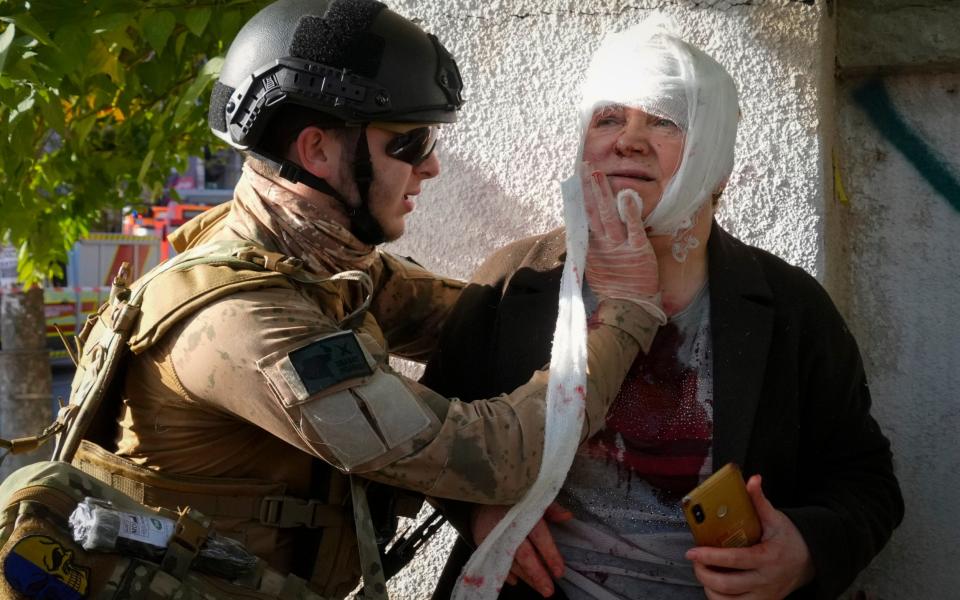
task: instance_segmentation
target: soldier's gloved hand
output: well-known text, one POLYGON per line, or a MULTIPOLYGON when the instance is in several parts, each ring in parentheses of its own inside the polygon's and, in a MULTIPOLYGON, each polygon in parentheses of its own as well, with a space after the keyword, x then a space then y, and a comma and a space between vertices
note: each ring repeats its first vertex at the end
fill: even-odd
POLYGON ((601 301, 605 298, 629 300, 643 306, 659 317, 663 317, 659 294, 659 284, 657 258, 645 232, 642 216, 642 203, 635 193, 621 191, 619 206, 605 175, 584 162, 581 173, 584 202, 590 225, 589 246, 586 261, 586 279, 592 290, 601 301))

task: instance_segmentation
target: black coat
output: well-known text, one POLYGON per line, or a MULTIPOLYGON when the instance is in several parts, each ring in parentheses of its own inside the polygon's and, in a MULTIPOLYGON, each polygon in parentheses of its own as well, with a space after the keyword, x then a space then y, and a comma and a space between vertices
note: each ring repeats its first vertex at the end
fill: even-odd
MULTIPOLYGON (((869 413, 870 397, 857 345, 826 292, 813 277, 769 253, 740 242, 714 223, 707 249, 714 370, 713 469, 732 461, 740 465, 745 477, 761 473, 765 495, 797 525, 809 548, 816 570, 815 580, 792 598, 836 598, 881 549, 903 517, 903 502, 893 470, 889 443, 869 413)), ((446 327, 437 353, 427 367, 423 382, 440 393, 465 399, 486 398, 515 388, 548 363, 564 254, 561 230, 510 244, 487 260, 463 294, 446 327)), ((461 563, 448 569, 447 580, 458 574, 465 555, 463 547, 453 554, 461 563)))

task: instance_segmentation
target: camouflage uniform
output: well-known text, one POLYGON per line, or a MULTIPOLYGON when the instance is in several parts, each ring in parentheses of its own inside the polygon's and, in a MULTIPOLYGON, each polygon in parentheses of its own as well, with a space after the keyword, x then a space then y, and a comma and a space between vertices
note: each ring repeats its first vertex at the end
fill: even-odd
MULTIPOLYGON (((115 454, 127 460, 121 470, 143 469, 137 477, 163 476, 244 480, 251 486, 283 485, 281 493, 304 498, 317 497, 334 506, 345 502, 348 489, 341 472, 435 496, 484 503, 515 503, 537 475, 542 445, 547 371, 540 371, 510 394, 470 403, 445 398, 390 369, 387 353, 422 361, 435 346, 439 329, 461 290, 462 283, 435 276, 410 261, 373 249, 365 270, 374 284, 369 310, 348 329, 341 321, 361 305, 362 297, 351 283, 320 287, 299 284, 240 292, 212 302, 181 321, 151 348, 129 360, 124 380, 115 454)), ((639 348, 648 348, 656 328, 655 319, 628 301, 603 301, 594 317, 588 340, 589 372, 584 440, 602 426, 606 412, 639 348)), ((185 226, 178 242, 193 247, 206 241, 242 238, 273 252, 293 254, 272 223, 249 224, 235 207, 244 194, 257 194, 272 183, 247 169, 237 188, 234 210, 227 204, 185 226)), ((359 572, 351 523, 332 516, 326 524, 310 580, 319 593, 336 597, 349 592, 359 572)), ((205 506, 201 511, 215 518, 218 528, 243 539, 249 548, 285 573, 303 554, 295 529, 279 530, 205 506)), ((88 445, 75 462, 99 450, 88 445)))

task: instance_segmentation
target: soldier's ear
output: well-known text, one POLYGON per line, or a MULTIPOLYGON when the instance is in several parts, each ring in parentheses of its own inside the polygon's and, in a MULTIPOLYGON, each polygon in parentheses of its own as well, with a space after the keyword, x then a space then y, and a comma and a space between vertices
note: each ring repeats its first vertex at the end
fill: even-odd
POLYGON ((342 153, 340 141, 331 131, 314 126, 308 126, 301 131, 291 146, 288 158, 298 164, 317 177, 324 179, 335 173, 342 153))

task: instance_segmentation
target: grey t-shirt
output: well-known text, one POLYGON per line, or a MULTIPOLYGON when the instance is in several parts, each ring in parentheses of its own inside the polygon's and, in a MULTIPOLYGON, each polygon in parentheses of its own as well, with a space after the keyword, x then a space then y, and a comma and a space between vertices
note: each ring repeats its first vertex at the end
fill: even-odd
POLYGON ((619 600, 704 598, 702 588, 694 577, 691 564, 683 556, 694 544, 682 514, 680 499, 711 473, 711 447, 713 427, 713 382, 708 290, 705 285, 688 307, 660 329, 649 352, 637 358, 607 416, 605 428, 580 448, 557 500, 575 514, 574 520, 550 527, 567 565, 567 574, 557 583, 571 600, 619 600))

